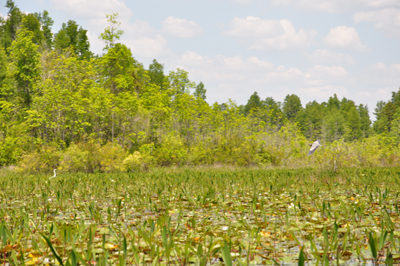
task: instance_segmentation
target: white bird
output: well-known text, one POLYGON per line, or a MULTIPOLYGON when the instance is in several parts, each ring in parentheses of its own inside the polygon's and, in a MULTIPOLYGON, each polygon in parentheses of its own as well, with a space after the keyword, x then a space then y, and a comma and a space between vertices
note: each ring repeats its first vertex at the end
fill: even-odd
POLYGON ((317 149, 320 145, 321 146, 320 142, 321 141, 317 140, 311 145, 311 147, 309 151, 308 155, 312 155, 317 149))
POLYGON ((53 176, 48 179, 51 179, 55 177, 56 177, 56 169, 54 169, 54 176, 53 176))

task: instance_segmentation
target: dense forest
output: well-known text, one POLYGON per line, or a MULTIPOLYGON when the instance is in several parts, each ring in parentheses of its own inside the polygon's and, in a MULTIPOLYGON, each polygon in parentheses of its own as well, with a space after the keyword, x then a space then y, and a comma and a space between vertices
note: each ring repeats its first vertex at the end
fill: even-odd
POLYGON ((340 99, 334 94, 325 102, 319 103, 315 101, 303 105, 298 95, 287 95, 282 103, 270 97, 262 100, 255 91, 244 106, 231 101, 211 104, 206 101, 206 86, 201 82, 197 84, 189 80, 189 73, 182 69, 165 73, 163 64, 155 60, 147 68, 136 60, 130 49, 119 41, 122 31, 118 29, 118 14, 107 15, 109 25, 99 37, 104 43, 103 54, 96 55, 91 52, 86 30, 72 20, 65 22, 57 33, 52 32, 53 21, 48 12, 26 13, 20 10, 14 1, 8 0, 6 6, 9 10, 5 18, 0 17, 0 166, 16 166, 17 170, 28 172, 50 171, 54 168, 71 172, 108 172, 146 170, 153 166, 216 165, 305 167, 312 165, 317 165, 336 168, 342 166, 389 166, 400 162, 399 150, 400 134, 400 90, 392 93, 392 97, 386 102, 378 102, 374 112, 376 119, 372 125, 367 106, 345 98, 340 99), (317 139, 321 139, 323 146, 311 157, 307 156, 308 145, 317 139))

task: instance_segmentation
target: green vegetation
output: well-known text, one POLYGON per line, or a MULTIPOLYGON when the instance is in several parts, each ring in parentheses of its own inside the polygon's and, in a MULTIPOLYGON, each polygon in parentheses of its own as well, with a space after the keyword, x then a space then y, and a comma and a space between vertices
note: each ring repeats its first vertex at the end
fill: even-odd
POLYGON ((191 263, 198 265, 222 265, 275 264, 305 262, 311 265, 352 265, 360 263, 398 263, 400 259, 400 214, 398 208, 400 201, 400 168, 385 168, 341 169, 336 172, 316 169, 281 170, 217 169, 190 170, 181 168, 167 170, 163 169, 133 174, 63 174, 49 181, 48 176, 30 175, 21 176, 4 172, 0 175, 0 262, 15 265, 59 264, 64 265, 180 265, 191 263))
POLYGON ((146 68, 134 58, 130 49, 118 41, 124 32, 119 29, 118 14, 106 15, 110 25, 98 36, 105 44, 102 55, 95 55, 91 52, 86 30, 72 20, 64 23, 59 31, 53 35, 51 28, 54 22, 47 11, 25 15, 12 0, 7 0, 6 7, 10 9, 6 18, 0 18, 0 167, 11 166, 22 172, 51 172, 54 167, 61 172, 123 172, 146 171, 152 167, 163 166, 227 165, 242 166, 282 166, 294 168, 309 167, 316 164, 335 170, 339 167, 391 166, 399 164, 400 92, 394 92, 390 101, 377 103, 375 111, 377 119, 372 126, 367 107, 345 98, 339 100, 335 94, 324 103, 310 102, 303 106, 298 95, 287 95, 282 103, 271 98, 261 99, 256 92, 250 96, 247 105, 238 105, 232 101, 211 104, 206 101, 206 84, 190 81, 188 72, 181 68, 164 74, 164 65, 155 60, 146 68), (321 139, 323 146, 313 159, 306 157, 308 145, 317 139, 321 139))
POLYGON ((256 91, 245 105, 238 105, 232 101, 211 104, 206 101, 206 84, 190 81, 188 72, 181 68, 164 74, 164 65, 154 59, 148 68, 136 60, 127 46, 119 42, 121 35, 117 14, 107 15, 109 25, 99 37, 105 44, 102 55, 93 55, 85 30, 71 19, 53 36, 51 28, 54 23, 47 11, 25 15, 12 0, 7 0, 8 16, 0 21, 0 264, 23 265, 147 265, 185 264, 208 265, 232 265, 297 263, 328 264, 385 263, 389 265, 400 262, 399 204, 400 150, 400 90, 387 102, 378 102, 375 110, 376 120, 372 126, 367 106, 333 95, 324 103, 310 102, 303 106, 298 95, 287 95, 282 103, 271 98, 261 99, 256 91), (307 156, 309 144, 320 138, 323 145, 312 156, 307 156), (48 179, 55 167, 59 174, 55 179, 48 179))

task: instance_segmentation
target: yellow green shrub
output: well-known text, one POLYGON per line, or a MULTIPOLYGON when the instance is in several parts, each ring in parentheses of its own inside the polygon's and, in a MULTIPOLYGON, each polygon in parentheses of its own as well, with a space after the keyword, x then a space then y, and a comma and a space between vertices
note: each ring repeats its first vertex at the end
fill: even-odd
POLYGON ((61 158, 61 152, 54 147, 48 146, 49 147, 44 147, 40 150, 32 153, 23 155, 19 163, 17 168, 16 168, 18 172, 29 173, 49 172, 53 169, 57 168, 61 158))
POLYGON ((155 149, 153 153, 157 163, 162 166, 171 165, 181 165, 187 163, 188 153, 187 148, 180 137, 172 134, 168 134, 162 141, 160 146, 155 149))
POLYGON ((88 157, 89 159, 89 151, 85 150, 82 149, 80 145, 74 144, 73 143, 63 154, 63 158, 59 167, 59 170, 69 172, 90 172, 89 162, 88 157))
POLYGON ((118 172, 123 171, 123 166, 122 162, 123 162, 125 156, 125 152, 122 147, 117 144, 109 142, 103 146, 99 149, 99 156, 100 170, 103 172, 118 172))

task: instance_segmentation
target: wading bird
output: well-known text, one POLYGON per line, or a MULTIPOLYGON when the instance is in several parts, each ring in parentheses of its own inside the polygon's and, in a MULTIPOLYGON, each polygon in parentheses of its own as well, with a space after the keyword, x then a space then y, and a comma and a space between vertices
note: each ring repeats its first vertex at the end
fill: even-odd
POLYGON ((321 147, 320 141, 318 140, 316 141, 312 144, 310 149, 308 155, 312 155, 317 149, 320 145, 321 147))
POLYGON ((56 169, 54 169, 54 176, 53 176, 48 179, 51 179, 55 177, 56 177, 56 169))

